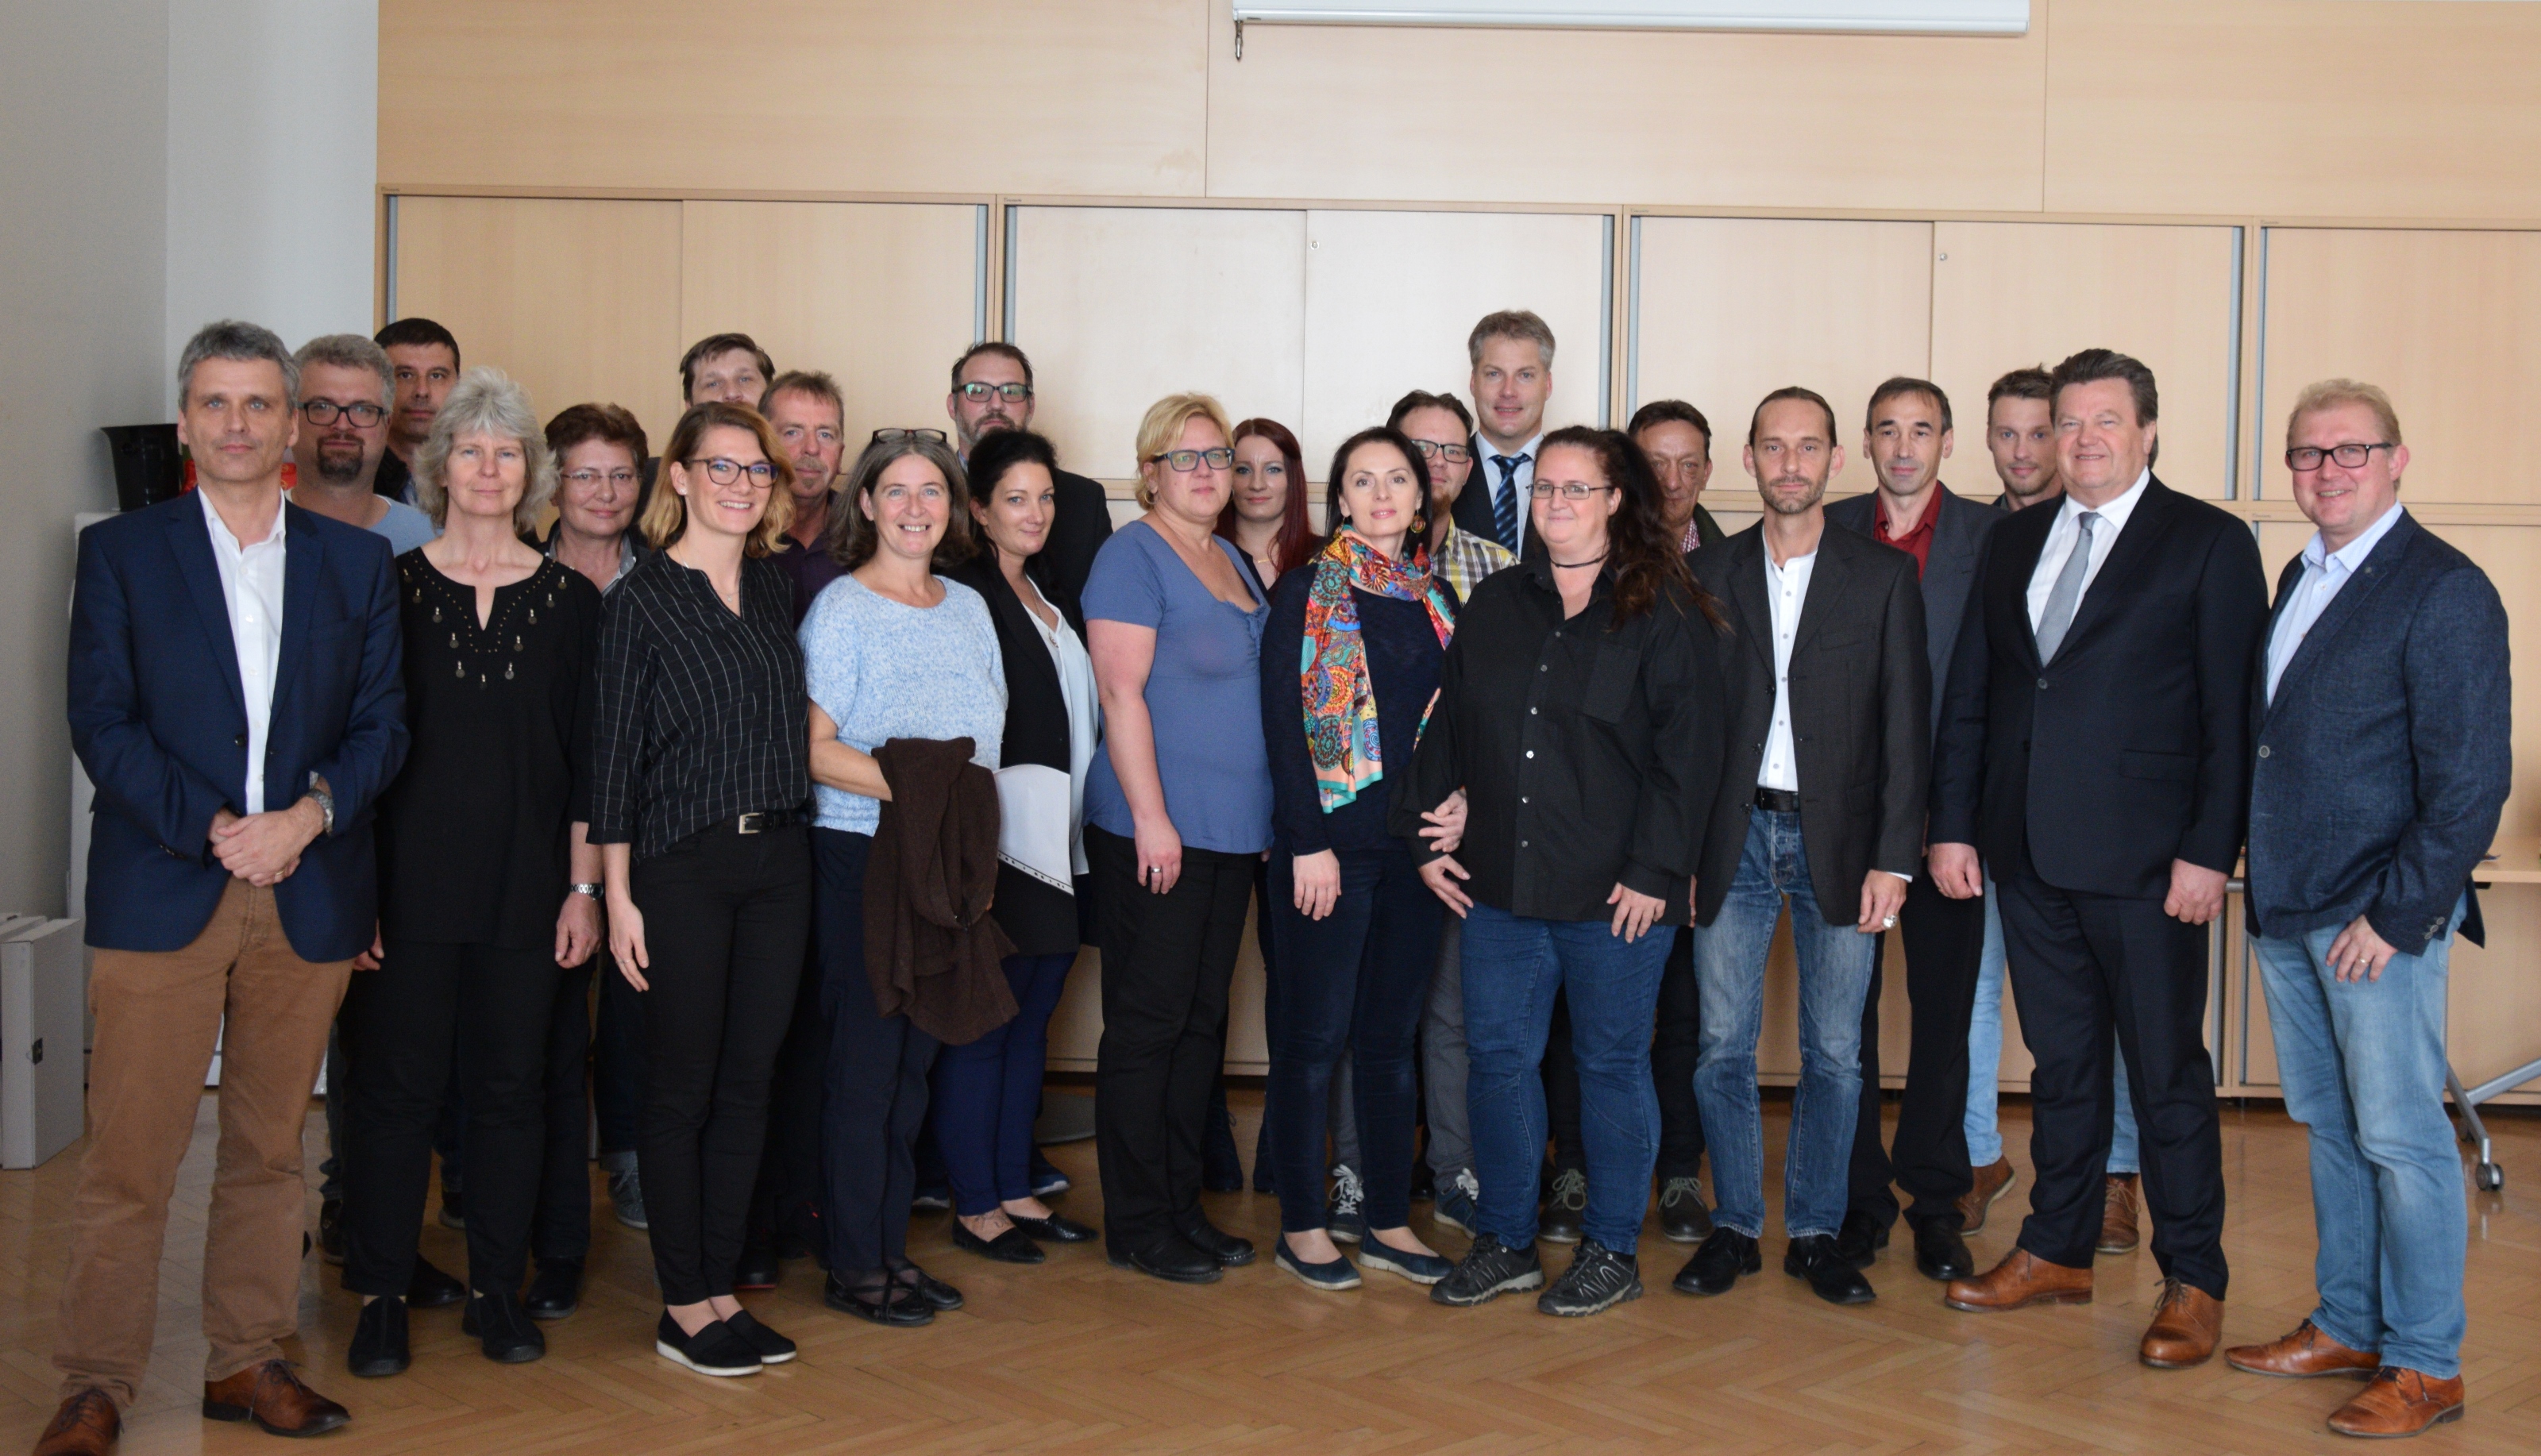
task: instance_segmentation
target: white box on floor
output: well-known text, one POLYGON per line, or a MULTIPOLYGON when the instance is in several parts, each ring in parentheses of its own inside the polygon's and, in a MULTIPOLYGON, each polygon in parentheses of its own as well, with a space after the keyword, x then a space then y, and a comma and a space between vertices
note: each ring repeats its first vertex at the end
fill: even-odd
POLYGON ((79 920, 0 916, 0 1168, 19 1169, 36 1167, 80 1136, 84 1129, 86 959, 79 920))

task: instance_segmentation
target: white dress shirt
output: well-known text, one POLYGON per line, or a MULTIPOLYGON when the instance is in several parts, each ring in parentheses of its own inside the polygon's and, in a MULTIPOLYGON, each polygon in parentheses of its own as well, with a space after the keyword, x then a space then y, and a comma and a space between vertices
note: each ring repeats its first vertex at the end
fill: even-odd
POLYGON ((2272 702, 2282 676, 2313 624, 2401 517, 2404 509, 2396 502, 2367 529, 2335 552, 2326 551, 2322 537, 2316 532, 2301 553, 2303 574, 2293 586, 2272 631, 2267 652, 2267 700, 2272 702))
POLYGON ((2069 494, 2064 497, 2027 589, 2026 606, 2033 632, 2039 626, 2056 581, 2080 535, 2077 517, 2088 511, 2098 515, 2092 535, 2090 558, 2086 566, 2076 610, 2105 562, 2132 513, 2142 498, 2150 478, 2148 468, 2125 493, 2098 507, 2086 507, 2069 494))
MULTIPOLYGON (((1511 474, 1509 488, 1515 492, 1516 516, 1523 539, 1530 510, 1529 494, 1534 473, 1535 461, 1546 433, 1540 431, 1514 454, 1518 463, 1511 474)), ((1484 476, 1489 490, 1492 507, 1496 512, 1502 489, 1499 468, 1492 463, 1492 456, 1499 453, 1497 447, 1477 432, 1472 440, 1479 452, 1474 469, 1484 476)))
POLYGON ((1769 546, 1764 551, 1768 602, 1772 617, 1773 648, 1777 683, 1775 712, 1757 781, 1760 787, 1797 792, 1798 787, 1794 739, 1788 702, 1787 680, 1792 650, 1814 567, 1816 551, 1794 556, 1778 566, 1769 546))
POLYGON ((239 812, 250 815, 265 812, 264 764, 282 625, 285 571, 284 500, 278 496, 273 522, 260 542, 243 546, 202 490, 198 491, 228 610, 248 720, 245 801, 239 812))

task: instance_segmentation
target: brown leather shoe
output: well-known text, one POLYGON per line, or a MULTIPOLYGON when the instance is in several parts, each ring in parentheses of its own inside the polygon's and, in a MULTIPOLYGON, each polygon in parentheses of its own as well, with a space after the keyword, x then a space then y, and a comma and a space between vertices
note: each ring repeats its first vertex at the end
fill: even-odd
POLYGON ((94 1388, 81 1391, 65 1399, 35 1446, 35 1456, 109 1456, 114 1449, 119 1433, 119 1415, 110 1397, 94 1388))
POLYGON ((2105 1188, 2103 1225, 2095 1247, 2098 1254, 2115 1255, 2133 1252, 2140 1244, 2137 1193, 2138 1175, 2108 1175, 2105 1188))
POLYGON ((2464 1384, 2460 1378, 2435 1379, 2417 1371, 2386 1365, 2376 1370, 2364 1389, 2328 1419, 2329 1429, 2341 1434, 2362 1437, 2412 1437, 2433 1425, 2460 1420, 2465 1410, 2464 1384))
POLYGON ((1974 1169, 1974 1187, 1955 1201, 1962 1218, 1961 1233, 1974 1233, 1983 1228, 1992 1202, 2003 1196, 2016 1183, 2016 1171, 2005 1157, 1998 1157, 1993 1164, 1974 1169))
POLYGON ((288 1361, 277 1358, 244 1369, 221 1381, 205 1383, 202 1413, 206 1419, 234 1421, 250 1420, 269 1434, 292 1437, 315 1436, 347 1424, 350 1415, 343 1407, 319 1395, 301 1382, 288 1361))
POLYGON ((2350 1348, 2321 1331, 2307 1318, 2294 1331, 2269 1344, 2230 1347, 2224 1352, 2229 1365, 2249 1373, 2287 1378, 2369 1377, 2379 1365, 2379 1354, 2350 1348))
POLYGON ((2142 1363, 2156 1368, 2187 1368, 2211 1360, 2219 1342, 2222 1302, 2178 1278, 2166 1278, 2152 1318, 2139 1350, 2142 1363))
POLYGON ((2017 1247, 1985 1275, 1952 1280, 1945 1286, 1945 1305, 1966 1312, 1996 1312, 2017 1309, 2032 1304, 2087 1304, 2092 1300, 2093 1278, 2091 1268, 2068 1268, 2040 1260, 2017 1247))

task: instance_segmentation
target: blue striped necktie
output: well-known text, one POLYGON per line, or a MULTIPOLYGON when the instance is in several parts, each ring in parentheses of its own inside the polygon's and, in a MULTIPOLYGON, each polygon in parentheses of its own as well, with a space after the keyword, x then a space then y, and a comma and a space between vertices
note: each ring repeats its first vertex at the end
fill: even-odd
POLYGON ((1495 493, 1493 501, 1494 526, 1501 545, 1515 553, 1520 548, 1519 510, 1515 493, 1514 475, 1516 469, 1530 458, 1526 455, 1510 456, 1492 455, 1490 460, 1500 473, 1500 490, 1495 493))

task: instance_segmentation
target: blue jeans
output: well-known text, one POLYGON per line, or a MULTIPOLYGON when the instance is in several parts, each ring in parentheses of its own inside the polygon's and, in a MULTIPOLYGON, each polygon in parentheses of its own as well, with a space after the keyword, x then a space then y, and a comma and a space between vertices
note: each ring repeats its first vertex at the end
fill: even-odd
POLYGON ((1469 1066, 1468 1094, 1475 1171, 1481 1184, 1480 1230, 1512 1250, 1530 1249, 1537 1235, 1539 1171, 1548 1142, 1547 1113, 1540 1070, 1557 991, 1566 991, 1580 1084, 1588 1199, 1583 1232, 1619 1255, 1634 1254, 1656 1156, 1659 1113, 1648 1062, 1660 978, 1674 935, 1662 924, 1628 944, 1605 920, 1564 922, 1519 917, 1477 902, 1463 922, 1461 972, 1469 1066))
MULTIPOLYGON (((2003 1157, 1997 1119, 1998 1071, 2002 1041, 2001 1001, 2005 978, 2005 956, 1996 890, 1991 875, 1986 876, 1986 936, 1970 1035, 1970 1082, 1964 1129, 1972 1167, 1986 1168, 2003 1157)), ((2115 1113, 2107 1172, 2113 1175, 2131 1175, 2140 1171, 2138 1132, 2123 1057, 2113 1056, 2115 1113)))
MULTIPOLYGON (((2330 925, 2287 940, 2254 936, 2288 1116, 2307 1126, 2318 1250, 2314 1274, 2320 1300, 2312 1322, 2350 1348, 2379 1351, 2383 1362, 2438 1378, 2457 1377, 2463 1333, 2467 1209, 2452 1127, 2445 1111, 2447 972, 2451 928, 2416 956, 2394 955, 2376 981, 2338 982, 2327 968, 2327 955, 2340 927, 2330 925)), ((2456 906, 2451 924, 2457 928, 2467 904, 2456 906)))
POLYGON ((1787 895, 1799 974, 1799 1040, 1803 1058, 1785 1157, 1785 1229, 1790 1238, 1837 1234, 1847 1210, 1850 1163, 1860 1095, 1859 1027, 1878 940, 1850 924, 1829 924, 1819 910, 1804 852, 1799 816, 1751 808, 1748 837, 1732 886, 1712 924, 1696 930, 1695 963, 1701 997, 1701 1042, 1695 1082, 1713 1169, 1716 1224, 1759 1238, 1764 1226, 1762 1119, 1756 1061, 1769 950, 1787 895))

